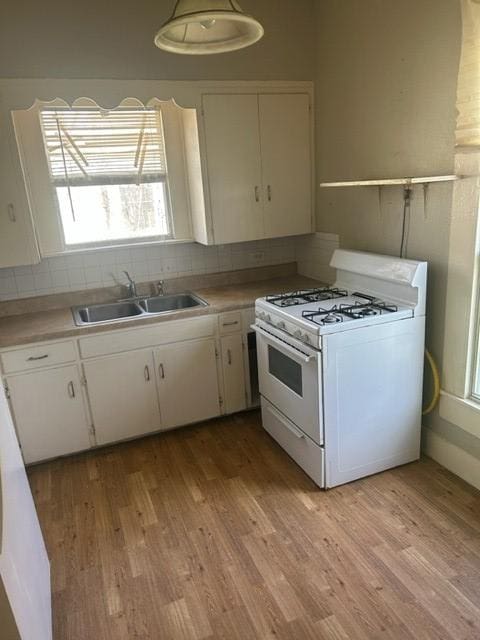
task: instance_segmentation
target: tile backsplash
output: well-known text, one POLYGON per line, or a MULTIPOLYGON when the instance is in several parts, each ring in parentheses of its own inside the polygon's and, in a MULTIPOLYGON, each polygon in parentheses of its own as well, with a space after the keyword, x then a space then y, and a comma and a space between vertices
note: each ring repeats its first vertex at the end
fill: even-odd
POLYGON ((298 272, 303 275, 316 279, 326 283, 333 283, 335 279, 335 270, 329 267, 330 260, 335 249, 339 248, 339 236, 336 234, 318 232, 302 237, 297 243, 297 262, 298 272))
POLYGON ((7 300, 113 286, 127 282, 122 271, 127 270, 136 281, 141 282, 287 263, 298 261, 300 273, 324 280, 329 273, 327 265, 338 238, 329 234, 316 233, 310 236, 282 238, 208 247, 195 243, 176 244, 106 249, 43 259, 38 265, 0 269, 0 300, 7 300))
POLYGON ((122 271, 126 270, 139 282, 270 265, 292 262, 296 260, 296 238, 282 238, 277 239, 208 247, 195 243, 176 244, 106 249, 43 259, 38 265, 0 269, 0 300, 5 300, 87 289, 114 286, 127 281, 122 271))

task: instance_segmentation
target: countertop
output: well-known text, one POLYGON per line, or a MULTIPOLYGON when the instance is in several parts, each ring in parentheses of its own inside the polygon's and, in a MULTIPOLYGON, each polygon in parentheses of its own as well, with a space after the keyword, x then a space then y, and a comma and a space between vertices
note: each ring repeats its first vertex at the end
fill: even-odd
POLYGON ((80 327, 75 325, 70 308, 47 310, 0 318, 0 349, 37 342, 66 338, 122 329, 199 316, 207 314, 215 314, 253 306, 256 299, 268 294, 285 292, 297 289, 319 286, 320 282, 304 276, 296 275, 240 284, 196 289, 194 293, 207 302, 208 306, 168 313, 164 315, 136 318, 80 327))

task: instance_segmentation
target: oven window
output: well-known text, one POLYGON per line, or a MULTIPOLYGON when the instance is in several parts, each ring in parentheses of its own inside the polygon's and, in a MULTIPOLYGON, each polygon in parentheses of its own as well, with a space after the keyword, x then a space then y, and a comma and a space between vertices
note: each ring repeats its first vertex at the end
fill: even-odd
POLYGON ((303 397, 302 378, 302 368, 300 364, 273 347, 269 345, 268 350, 269 373, 288 387, 298 395, 303 397))

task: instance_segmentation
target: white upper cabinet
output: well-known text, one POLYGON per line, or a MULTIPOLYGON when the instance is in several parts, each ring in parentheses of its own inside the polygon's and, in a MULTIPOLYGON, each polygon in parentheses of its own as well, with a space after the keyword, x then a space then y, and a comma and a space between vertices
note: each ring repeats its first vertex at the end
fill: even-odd
POLYGON ((275 237, 302 234, 312 231, 312 190, 310 148, 311 133, 309 115, 309 96, 305 94, 292 94, 288 95, 259 95, 260 140, 262 161, 262 179, 264 190, 264 221, 265 237, 275 237))
POLYGON ((0 109, 0 268, 32 264, 40 262, 40 258, 35 237, 31 215, 15 146, 11 132, 12 127, 7 125, 7 115, 0 109))
MULTIPOLYGON (((206 191, 209 196, 211 223, 210 243, 220 244, 308 233, 312 232, 312 135, 309 93, 261 94, 209 94, 203 96, 206 180, 206 191)), ((205 242, 205 238, 197 237, 198 242, 205 242)))
POLYGON ((208 169, 210 199, 215 243, 220 244, 253 240, 264 236, 261 173, 260 138, 258 123, 258 96, 253 95, 207 95, 203 97, 206 138, 206 153, 208 169))

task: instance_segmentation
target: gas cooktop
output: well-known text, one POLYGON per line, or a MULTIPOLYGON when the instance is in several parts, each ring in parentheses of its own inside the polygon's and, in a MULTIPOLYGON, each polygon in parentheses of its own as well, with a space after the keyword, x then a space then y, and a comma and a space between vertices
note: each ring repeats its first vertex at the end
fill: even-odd
POLYGON ((409 307, 401 304, 359 291, 350 291, 346 289, 334 286, 300 290, 276 295, 269 295, 257 301, 257 317, 281 329, 286 333, 306 339, 307 334, 298 333, 298 328, 305 330, 314 335, 334 332, 367 325, 386 322, 412 316, 414 311, 409 307))

